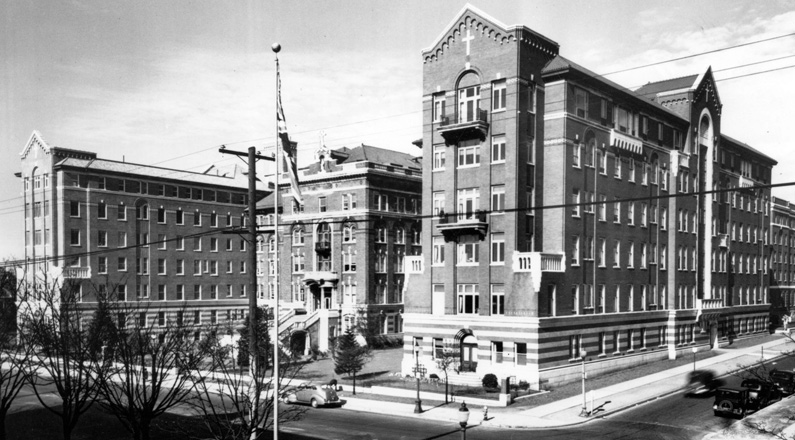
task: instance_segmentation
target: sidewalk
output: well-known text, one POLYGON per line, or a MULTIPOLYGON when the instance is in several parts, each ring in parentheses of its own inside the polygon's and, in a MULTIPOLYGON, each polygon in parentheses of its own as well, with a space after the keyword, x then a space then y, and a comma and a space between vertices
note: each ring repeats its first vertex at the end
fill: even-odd
MULTIPOLYGON (((667 370, 593 391, 595 407, 604 404, 604 410, 591 417, 579 417, 582 407, 582 396, 578 395, 532 408, 513 406, 505 408, 488 408, 488 420, 483 421, 482 406, 469 406, 470 414, 469 424, 508 428, 531 427, 559 427, 585 423, 594 418, 612 414, 661 397, 683 391, 687 382, 687 374, 693 370, 693 365, 689 364, 667 370)), ((696 365, 698 369, 711 369, 719 376, 734 372, 738 364, 750 364, 759 361, 763 347, 765 359, 777 357, 781 351, 795 349, 795 345, 782 335, 776 339, 746 348, 726 350, 725 353, 698 361, 696 365)), ((408 404, 350 397, 346 394, 342 398, 347 401, 343 408, 348 410, 372 412, 400 416, 454 422, 458 420, 458 404, 444 406, 432 407, 424 405, 424 413, 414 414, 414 404, 408 404)), ((589 400, 587 409, 591 409, 589 400)))

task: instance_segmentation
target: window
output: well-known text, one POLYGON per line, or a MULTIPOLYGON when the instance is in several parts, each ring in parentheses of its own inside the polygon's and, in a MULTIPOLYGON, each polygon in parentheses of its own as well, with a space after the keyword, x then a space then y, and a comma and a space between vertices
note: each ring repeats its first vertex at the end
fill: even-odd
POLYGON ((613 248, 614 252, 613 251, 614 257, 614 263, 613 267, 619 268, 620 266, 620 259, 621 255, 620 244, 620 240, 614 240, 614 244, 613 248))
POLYGON ((122 272, 126 272, 127 270, 127 258, 125 257, 118 257, 117 263, 118 267, 118 271, 122 272))
POLYGON ((445 168, 446 150, 446 145, 443 144, 439 145, 435 145, 433 148, 433 170, 442 170, 445 168))
MULTIPOLYGON (((292 237, 292 242, 293 246, 300 246, 304 244, 304 233, 303 228, 297 227, 293 230, 292 237)), ((227 250, 231 250, 231 240, 227 239, 227 250)))
POLYGON ((579 266, 580 262, 580 235, 574 235, 572 239, 572 245, 571 266, 579 266))
POLYGON ((476 220, 476 212, 479 208, 479 188, 471 188, 469 189, 462 189, 458 190, 458 207, 457 209, 459 220, 471 219, 476 220))
POLYGON ((506 95, 507 89, 505 80, 501 80, 493 83, 492 88, 492 110, 494 111, 505 110, 506 106, 506 95))
POLYGON ((318 198, 318 206, 319 212, 326 212, 327 210, 327 205, 326 198, 325 196, 321 196, 319 197, 318 198))
POLYGON ((217 227, 218 225, 218 217, 216 213, 214 212, 213 211, 210 215, 210 227, 217 227))
POLYGON ((641 260, 641 268, 644 269, 647 267, 647 244, 645 243, 641 243, 641 256, 640 254, 641 260))
POLYGON ((162 206, 157 209, 157 222, 163 224, 161 223, 166 223, 166 215, 165 210, 162 206))
POLYGON ((607 204, 606 206, 607 197, 604 195, 599 195, 599 200, 598 213, 599 221, 604 222, 606 221, 606 212, 607 204))
POLYGON ((176 224, 179 225, 184 225, 184 214, 180 207, 175 213, 176 217, 176 224))
POLYGON ((353 210, 357 208, 356 194, 343 194, 342 201, 342 209, 345 210, 353 210))
POLYGON ((354 243, 356 240, 356 226, 354 225, 348 225, 343 228, 343 243, 354 243))
POLYGON ((578 117, 585 118, 587 110, 587 100, 588 96, 586 91, 579 88, 574 88, 575 108, 575 113, 578 117))
POLYGON ((479 301, 478 284, 457 284, 458 314, 478 314, 479 310, 479 301))
POLYGON ((74 229, 72 229, 70 235, 70 244, 73 246, 80 246, 81 242, 80 237, 80 230, 74 229))
POLYGON ((628 181, 631 182, 635 183, 635 164, 634 160, 630 159, 628 163, 628 181))
POLYGON ((505 208, 505 185, 497 185, 491 187, 492 199, 491 208, 492 214, 494 213, 503 212, 505 208))
POLYGON ((166 273, 166 260, 162 258, 158 259, 158 274, 161 275, 165 275, 166 273))
POLYGON ((194 218, 193 223, 194 226, 201 226, 201 221, 202 217, 200 212, 197 209, 194 214, 194 218))
POLYGON ((126 208, 124 204, 125 203, 119 203, 117 206, 117 219, 121 221, 126 221, 127 218, 126 213, 126 208))
POLYGON ((97 243, 98 247, 107 247, 108 243, 107 242, 107 231, 99 230, 101 231, 97 231, 98 236, 97 237, 97 243))
POLYGON ((581 167, 581 161, 582 145, 577 144, 573 146, 573 150, 572 163, 574 167, 579 168, 581 167))
POLYGON ((445 115, 445 102, 446 104, 445 96, 443 93, 433 96, 433 122, 441 122, 445 115))
POLYGON ((182 259, 177 259, 176 262, 176 275, 184 275, 184 260, 182 259))
POLYGON ((633 226, 634 226, 635 222, 634 221, 635 211, 634 213, 635 202, 629 201, 631 202, 628 202, 627 216, 628 225, 633 226))
POLYGON ((491 315, 504 315, 505 311, 504 285, 500 284, 492 284, 491 287, 491 315))
MULTIPOLYGON (((107 206, 105 202, 100 200, 98 203, 97 208, 98 213, 97 217, 100 219, 107 219, 107 206)), ((47 206, 45 201, 45 211, 47 206)), ((46 211, 45 213, 47 216, 46 211)))
POLYGON ((621 202, 620 202, 618 197, 614 197, 613 208, 613 222, 617 224, 620 224, 621 220, 620 221, 621 215, 621 202))
POLYGON ((479 112, 480 90, 480 86, 473 86, 471 87, 465 88, 458 91, 458 103, 459 107, 458 116, 458 123, 471 122, 475 121, 480 117, 479 112))
POLYGON ((647 208, 647 204, 645 203, 641 203, 641 227, 647 227, 648 220, 647 215, 648 215, 647 208))
POLYGON ((627 247, 627 252, 628 258, 627 263, 627 267, 631 269, 634 268, 634 242, 630 241, 627 247))
POLYGON ((439 215, 444 212, 445 197, 445 193, 441 191, 433 192, 432 198, 433 196, 433 215, 439 215))
POLYGON ((605 152, 601 150, 597 152, 597 160, 599 169, 599 173, 602 175, 606 175, 607 171, 606 169, 607 165, 607 156, 605 152))
POLYGON ((574 188, 572 194, 572 216, 575 217, 580 217, 580 204, 581 202, 580 193, 579 189, 574 188))
POLYGON ((504 264, 505 260, 505 235, 502 233, 495 233, 491 235, 491 264, 504 264))
POLYGON ((98 257, 98 272, 101 274, 106 274, 107 272, 107 257, 98 257))
POLYGON ((80 217, 80 203, 77 201, 70 201, 70 216, 73 217, 80 217))
POLYGON ((210 240, 210 251, 213 252, 217 252, 218 250, 218 242, 216 237, 211 237, 210 240))
POLYGON ((440 236, 435 236, 432 240, 433 247, 432 250, 432 265, 444 265, 445 259, 445 245, 444 238, 440 236))
POLYGON ((598 266, 601 267, 605 267, 606 265, 606 240, 603 238, 599 238, 598 241, 598 266))
POLYGON ((458 149, 458 166, 463 167, 478 166, 480 162, 480 144, 472 144, 472 142, 462 142, 458 149))
POLYGON ((476 265, 479 261, 479 238, 473 235, 466 235, 460 237, 457 245, 458 249, 458 254, 457 265, 476 265))
POLYGON ((201 237, 194 237, 193 240, 193 250, 196 251, 201 251, 202 247, 202 242, 201 237))
POLYGON ((614 156, 614 177, 617 179, 621 179, 621 158, 618 156, 614 156))
POLYGON ((491 142, 491 159, 492 163, 504 162, 506 153, 506 142, 504 134, 499 136, 493 136, 491 142))

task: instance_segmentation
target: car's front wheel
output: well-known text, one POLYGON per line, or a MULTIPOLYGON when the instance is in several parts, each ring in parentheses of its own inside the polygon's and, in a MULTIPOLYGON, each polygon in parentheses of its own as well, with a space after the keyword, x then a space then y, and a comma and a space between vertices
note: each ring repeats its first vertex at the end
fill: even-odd
POLYGON ((317 408, 318 406, 318 401, 314 398, 312 398, 310 402, 310 403, 313 408, 317 408))

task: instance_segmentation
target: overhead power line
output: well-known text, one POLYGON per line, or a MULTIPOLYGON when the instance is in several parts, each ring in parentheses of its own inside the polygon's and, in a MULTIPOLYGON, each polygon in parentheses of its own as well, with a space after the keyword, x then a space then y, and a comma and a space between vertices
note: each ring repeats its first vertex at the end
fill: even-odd
POLYGON ((795 32, 778 36, 730 46, 712 50, 697 53, 684 56, 647 64, 624 69, 602 74, 599 76, 606 76, 644 68, 668 63, 682 60, 704 55, 728 50, 774 40, 788 37, 795 36, 795 32))

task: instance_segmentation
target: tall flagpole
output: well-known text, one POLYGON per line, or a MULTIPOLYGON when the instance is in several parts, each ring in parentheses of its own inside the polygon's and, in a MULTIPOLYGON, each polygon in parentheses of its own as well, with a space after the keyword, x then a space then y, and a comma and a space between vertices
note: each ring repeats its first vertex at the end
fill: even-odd
MULTIPOLYGON (((279 183, 281 168, 281 163, 283 155, 279 150, 280 137, 279 132, 279 121, 277 116, 276 145, 276 167, 274 207, 275 207, 274 218, 274 234, 275 254, 273 263, 275 268, 274 317, 274 332, 273 339, 274 351, 273 374, 273 385, 274 389, 273 398, 273 436, 274 440, 278 439, 279 364, 279 286, 279 237, 279 216, 278 212, 280 195, 279 190, 279 183)), ((276 98, 277 114, 278 116, 280 110, 279 105, 280 99, 280 85, 278 53, 281 49, 280 43, 274 43, 271 48, 275 54, 276 72, 276 98)))

